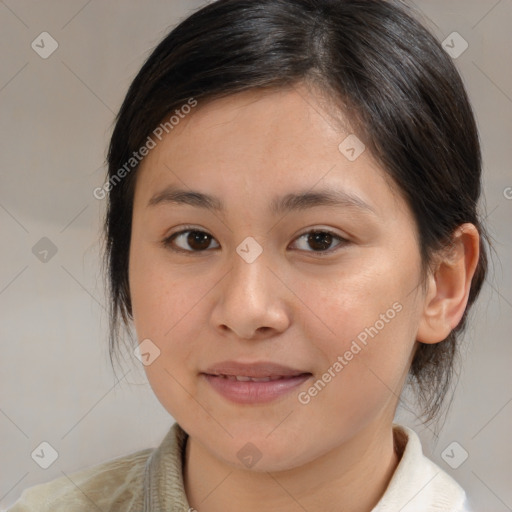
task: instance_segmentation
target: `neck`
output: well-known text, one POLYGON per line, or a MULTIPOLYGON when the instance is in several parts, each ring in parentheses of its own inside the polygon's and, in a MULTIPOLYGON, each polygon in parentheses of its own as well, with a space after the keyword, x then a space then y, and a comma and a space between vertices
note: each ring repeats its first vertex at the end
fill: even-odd
POLYGON ((246 512, 258 512, 262 510, 278 510, 285 512, 309 511, 328 512, 342 509, 346 512, 370 512, 383 494, 399 462, 399 455, 395 452, 392 428, 390 423, 385 432, 370 426, 342 445, 303 466, 280 472, 261 472, 239 469, 220 461, 190 436, 187 441, 184 472, 185 491, 190 505, 201 512, 228 512, 242 510, 246 512))

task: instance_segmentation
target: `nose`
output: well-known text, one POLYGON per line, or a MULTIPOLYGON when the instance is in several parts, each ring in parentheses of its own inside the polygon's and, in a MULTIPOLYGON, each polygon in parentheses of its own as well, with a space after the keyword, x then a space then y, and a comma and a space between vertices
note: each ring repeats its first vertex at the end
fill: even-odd
POLYGON ((267 257, 265 251, 255 261, 249 262, 245 261, 235 250, 230 258, 231 270, 216 288, 215 304, 211 316, 211 320, 215 329, 220 330, 223 335, 230 334, 234 337, 249 340, 266 339, 286 330, 290 323, 290 304, 286 301, 287 289, 276 275, 276 271, 267 257))

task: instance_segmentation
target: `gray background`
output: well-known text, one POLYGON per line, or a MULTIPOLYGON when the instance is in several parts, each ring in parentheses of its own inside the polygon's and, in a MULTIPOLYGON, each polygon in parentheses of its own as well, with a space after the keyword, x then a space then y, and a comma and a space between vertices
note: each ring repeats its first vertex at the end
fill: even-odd
MULTIPOLYGON (((124 454, 159 444, 173 420, 153 395, 140 364, 132 356, 117 381, 108 362, 106 300, 99 267, 101 219, 105 202, 94 199, 92 190, 103 183, 106 148, 114 117, 130 82, 153 46, 181 19, 201 4, 196 1, 48 1, 0 0, 0 33, 2 64, 0 71, 1 147, 0 218, 2 242, 0 274, 0 297, 2 354, 0 358, 0 506, 6 507, 16 500, 23 489, 124 454), (59 457, 47 470, 37 466, 30 454, 45 440, 57 450, 59 457), (30 46, 42 31, 48 31, 60 46, 48 59, 42 59, 30 46), (49 238, 58 250, 45 264, 31 250, 43 236, 49 238)), ((451 411, 438 438, 408 413, 400 411, 398 420, 408 422, 421 436, 426 454, 463 485, 479 511, 512 511, 510 424, 512 417, 511 355, 512 265, 510 222, 512 211, 512 179, 512 105, 511 46, 512 0, 416 1, 422 19, 441 41, 457 30, 470 46, 456 61, 466 83, 475 110, 483 144, 487 222, 495 243, 494 270, 476 309, 463 346, 463 368, 451 411), (469 453, 468 459, 454 470, 440 456, 454 440, 469 453)), ((456 446, 452 459, 461 458, 462 450, 456 446)))

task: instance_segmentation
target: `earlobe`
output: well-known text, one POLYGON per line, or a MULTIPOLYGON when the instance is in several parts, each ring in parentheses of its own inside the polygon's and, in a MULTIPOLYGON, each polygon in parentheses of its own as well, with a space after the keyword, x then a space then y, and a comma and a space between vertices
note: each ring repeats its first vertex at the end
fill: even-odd
POLYGON ((458 227, 452 237, 452 242, 449 247, 437 255, 435 268, 429 275, 427 279, 427 290, 424 300, 424 306, 416 338, 419 342, 431 344, 443 341, 459 323, 465 311, 471 286, 471 282, 478 264, 480 236, 476 227, 472 224, 467 223, 458 227))

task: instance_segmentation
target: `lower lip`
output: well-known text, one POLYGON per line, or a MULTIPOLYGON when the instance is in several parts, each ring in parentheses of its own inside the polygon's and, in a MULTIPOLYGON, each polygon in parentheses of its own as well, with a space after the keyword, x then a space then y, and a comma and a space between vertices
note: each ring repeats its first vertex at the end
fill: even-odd
POLYGON ((312 374, 307 374, 270 381, 263 382, 245 381, 238 381, 208 374, 201 374, 218 393, 230 401, 241 404, 246 404, 267 403, 289 393, 310 378, 312 374))

